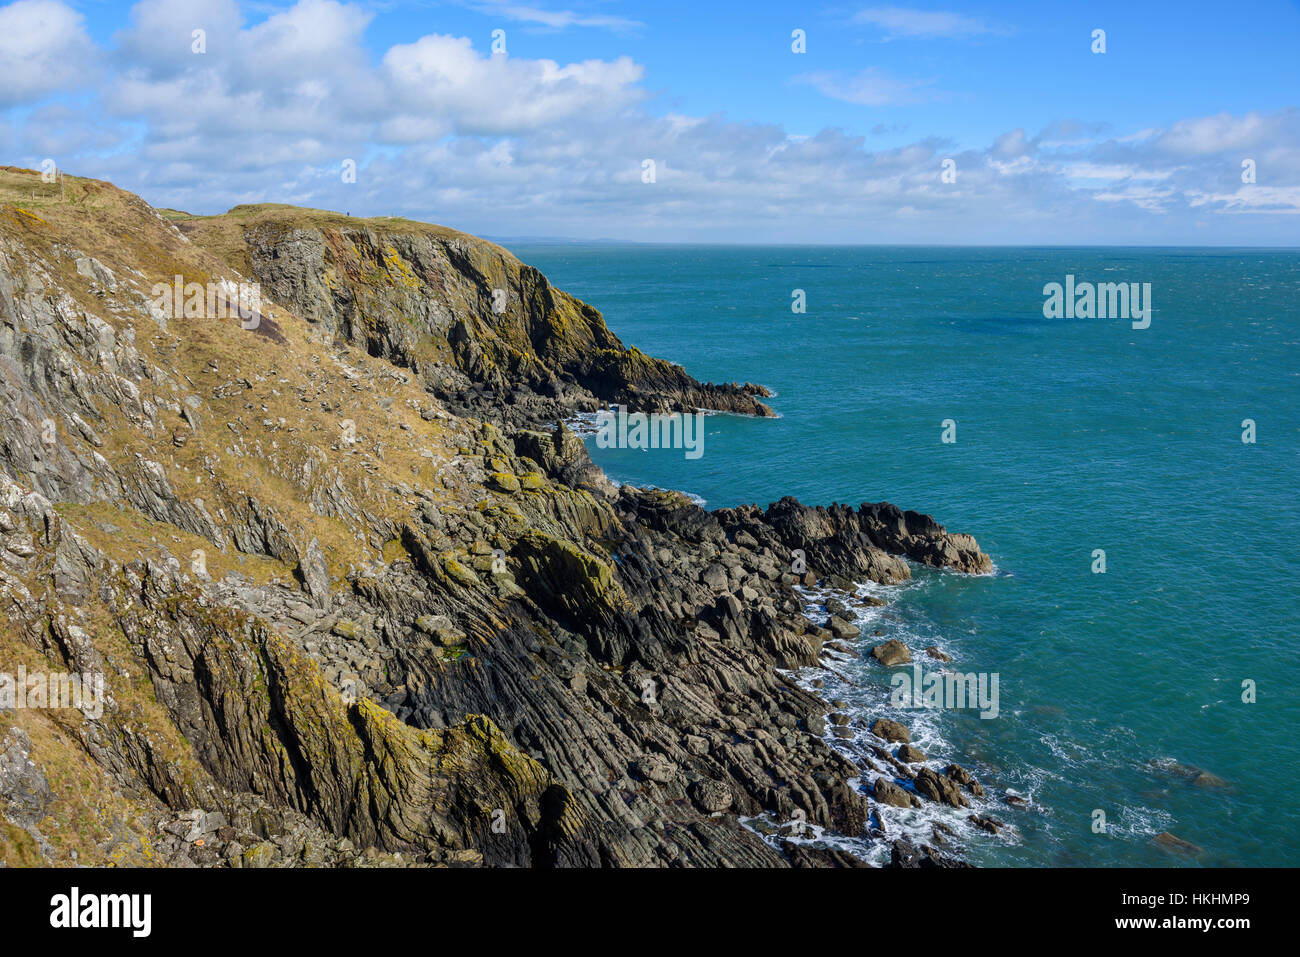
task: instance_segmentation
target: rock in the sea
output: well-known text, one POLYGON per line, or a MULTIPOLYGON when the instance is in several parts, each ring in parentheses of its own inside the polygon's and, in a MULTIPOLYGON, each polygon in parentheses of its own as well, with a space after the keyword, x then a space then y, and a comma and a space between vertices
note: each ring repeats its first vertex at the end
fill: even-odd
POLYGON ((908 792, 894 782, 882 776, 877 779, 873 786, 873 795, 879 803, 901 808, 907 808, 911 806, 911 797, 908 792))
POLYGON ((860 630, 858 626, 837 616, 831 616, 828 621, 827 626, 836 639, 852 639, 858 637, 860 630))
POLYGON ((1152 838, 1153 843, 1165 850, 1186 855, 1195 855, 1200 854, 1202 849, 1196 845, 1180 838, 1169 832, 1161 832, 1152 838))
POLYGON ((879 718, 872 723, 870 729, 873 734, 887 741, 906 744, 911 742, 910 733, 905 726, 891 719, 879 718))
POLYGON ((991 817, 972 814, 967 819, 978 828, 992 834, 998 834, 1003 826, 1003 823, 991 817))
POLYGON ((923 845, 919 848, 904 839, 899 839, 893 842, 889 867, 899 869, 964 868, 971 867, 968 863, 940 853, 927 845, 923 845))
POLYGON ((920 763, 926 761, 926 755, 920 749, 915 747, 910 744, 902 744, 897 751, 897 758, 905 763, 920 763))
POLYGON ((967 789, 977 797, 985 795, 984 789, 968 770, 956 764, 950 764, 944 770, 944 776, 967 789))
POLYGON ((1150 766, 1174 776, 1183 778, 1195 786, 1216 789, 1226 789, 1231 788, 1229 782, 1211 773, 1193 765, 1183 764, 1172 759, 1154 759, 1148 762, 1150 766))
POLYGON ((969 803, 956 783, 948 778, 938 774, 930 768, 921 768, 914 781, 914 787, 919 794, 933 801, 953 807, 968 807, 969 803))
POLYGON ((889 667, 909 663, 913 661, 910 652, 902 642, 896 639, 892 639, 871 649, 870 656, 883 665, 889 667))

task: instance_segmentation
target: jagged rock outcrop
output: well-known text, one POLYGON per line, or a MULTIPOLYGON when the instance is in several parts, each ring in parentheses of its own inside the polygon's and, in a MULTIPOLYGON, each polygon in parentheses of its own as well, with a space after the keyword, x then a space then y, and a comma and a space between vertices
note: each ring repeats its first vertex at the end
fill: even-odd
POLYGON ((258 280, 275 301, 369 353, 413 370, 428 389, 455 411, 519 425, 536 425, 611 403, 646 412, 692 411, 699 408, 770 417, 772 410, 757 399, 769 394, 760 386, 715 385, 698 382, 677 366, 624 347, 595 309, 552 287, 542 274, 497 245, 447 229, 402 220, 361 222, 323 213, 305 221, 303 209, 268 205, 237 207, 218 221, 198 219, 182 223, 181 229, 199 243, 220 234, 234 264, 258 280))
MULTIPOLYGON (((102 708, 0 710, 0 860, 26 862, 220 865, 832 866, 852 863, 843 853, 765 837, 741 820, 765 815, 857 837, 868 833, 872 806, 857 780, 867 766, 826 743, 826 704, 786 673, 818 662, 833 632, 806 617, 798 586, 831 577, 889 583, 909 576, 909 560, 969 573, 992 567, 971 538, 889 505, 806 507, 794 501, 707 512, 679 493, 613 486, 568 429, 544 421, 607 400, 653 410, 701 405, 764 415, 753 389, 703 387, 677 368, 623 349, 595 313, 495 246, 439 228, 262 208, 176 224, 108 184, 69 178, 64 201, 26 199, 34 173, 0 169, 0 661, 104 676, 102 708), (230 318, 161 315, 150 292, 176 275, 227 284, 254 276, 264 284, 270 336, 230 318), (494 288, 508 289, 504 312, 492 311, 494 288), (50 816, 61 825, 58 847, 45 838, 50 816)), ((948 774, 935 785, 943 796, 963 782, 948 774)))

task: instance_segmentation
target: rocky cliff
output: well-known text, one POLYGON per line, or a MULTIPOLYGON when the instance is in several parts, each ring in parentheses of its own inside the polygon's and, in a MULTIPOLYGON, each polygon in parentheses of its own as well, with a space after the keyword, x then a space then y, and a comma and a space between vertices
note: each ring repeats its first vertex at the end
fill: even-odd
MULTIPOLYGON (((842 754, 825 741, 827 704, 792 681, 787 670, 817 663, 827 640, 852 636, 843 620, 810 621, 796 587, 823 579, 899 581, 915 562, 972 573, 991 567, 973 539, 886 504, 812 509, 793 501, 708 513, 677 493, 613 486, 558 419, 612 401, 650 412, 703 407, 767 416, 760 387, 702 385, 679 368, 623 347, 593 308, 567 296, 498 246, 438 227, 275 207, 240 207, 219 218, 164 214, 106 183, 69 177, 60 193, 30 171, 0 170, 0 673, 103 675, 103 708, 8 707, 0 697, 0 861, 11 864, 699 866, 853 864, 844 853, 759 836, 751 817, 859 836, 878 823, 857 780, 875 759, 842 754), (264 294, 259 321, 167 314, 153 293, 175 278, 227 288, 256 281, 264 294)), ((958 768, 921 794, 951 804, 974 782, 958 768)), ((950 863, 939 854, 909 850, 901 863, 950 863)))
POLYGON ((179 219, 178 226, 194 242, 217 251, 231 267, 257 280, 275 301, 340 340, 412 372, 422 386, 453 411, 533 427, 610 402, 647 412, 718 410, 761 416, 774 414, 755 397, 769 394, 761 386, 700 384, 680 367, 624 347, 595 309, 552 287, 544 276, 495 244, 439 227, 403 220, 358 220, 283 205, 240 206, 221 217, 179 219))

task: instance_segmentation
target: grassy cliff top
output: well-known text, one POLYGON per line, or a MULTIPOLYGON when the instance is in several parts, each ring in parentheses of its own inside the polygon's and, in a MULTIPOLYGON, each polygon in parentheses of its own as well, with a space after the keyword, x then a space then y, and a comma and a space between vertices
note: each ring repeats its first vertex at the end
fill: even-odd
POLYGON ((245 232, 269 226, 285 229, 366 230, 382 234, 419 235, 481 248, 515 260, 509 251, 484 239, 440 225, 399 217, 354 217, 333 211, 276 203, 239 204, 223 214, 201 216, 173 211, 168 217, 187 235, 229 263, 241 260, 246 249, 245 232))
POLYGON ((497 244, 445 226, 399 217, 355 217, 334 211, 274 203, 240 204, 221 214, 199 215, 167 207, 151 207, 143 199, 106 181, 63 174, 57 182, 44 182, 40 171, 12 166, 0 166, 0 209, 9 208, 10 215, 51 225, 57 232, 72 227, 88 231, 84 245, 89 249, 104 248, 131 235, 131 222, 143 213, 151 213, 180 227, 185 235, 225 262, 247 273, 245 231, 265 226, 298 229, 369 230, 382 234, 421 235, 483 249, 517 261, 513 254, 497 244))

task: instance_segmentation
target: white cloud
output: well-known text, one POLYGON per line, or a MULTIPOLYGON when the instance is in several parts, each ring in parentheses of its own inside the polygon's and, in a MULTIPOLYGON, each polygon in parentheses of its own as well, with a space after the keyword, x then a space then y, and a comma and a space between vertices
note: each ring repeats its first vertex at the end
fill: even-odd
POLYGON ((1159 136, 1156 146, 1169 152, 1184 155, 1205 155, 1224 151, 1249 149, 1267 142, 1276 125, 1267 117, 1254 112, 1238 117, 1225 113, 1181 121, 1159 136))
POLYGON ((1033 147, 1022 128, 1017 128, 996 138, 990 152, 999 158, 1010 159, 1023 156, 1032 151, 1033 147))
POLYGON ((53 94, 83 84, 92 76, 98 59, 97 52, 85 30, 82 15, 57 0, 18 0, 8 6, 0 7, 0 77, 0 108, 44 100, 53 94))
POLYGON ((512 134, 620 110, 645 96, 635 85, 642 79, 643 69, 626 56, 612 61, 593 60, 562 66, 551 60, 529 60, 476 52, 469 39, 430 34, 411 44, 394 46, 383 56, 383 71, 400 108, 446 117, 458 132, 474 135, 512 134))
POLYGON ((896 77, 879 67, 868 67, 851 76, 822 70, 795 76, 795 82, 810 85, 829 98, 855 104, 868 106, 911 105, 939 97, 939 92, 930 89, 933 79, 907 79, 896 77))
POLYGON ((485 9, 506 19, 521 22, 537 24, 554 29, 562 29, 573 26, 610 29, 619 32, 637 29, 645 25, 638 20, 601 14, 583 14, 568 10, 549 10, 533 6, 504 2, 483 4, 485 9))
POLYGON ((1157 128, 1146 128, 1118 138, 1118 142, 1137 142, 1150 139, 1158 135, 1162 132, 1157 128))
POLYGON ((1213 194, 1194 192, 1189 194, 1191 207, 1211 207, 1218 213, 1265 213, 1295 215, 1300 213, 1300 186, 1268 187, 1270 186, 1243 185, 1231 193, 1213 194))
POLYGON ((1158 189, 1146 187, 1133 187, 1122 190, 1100 191, 1091 194, 1092 199, 1105 203, 1127 203, 1151 213, 1165 213, 1171 208, 1169 201, 1175 196, 1172 189, 1158 189))
POLYGON ((1082 162, 1068 165, 1065 170, 1067 176, 1077 179, 1108 180, 1164 180, 1173 175, 1174 170, 1144 170, 1131 165, 1082 162))

